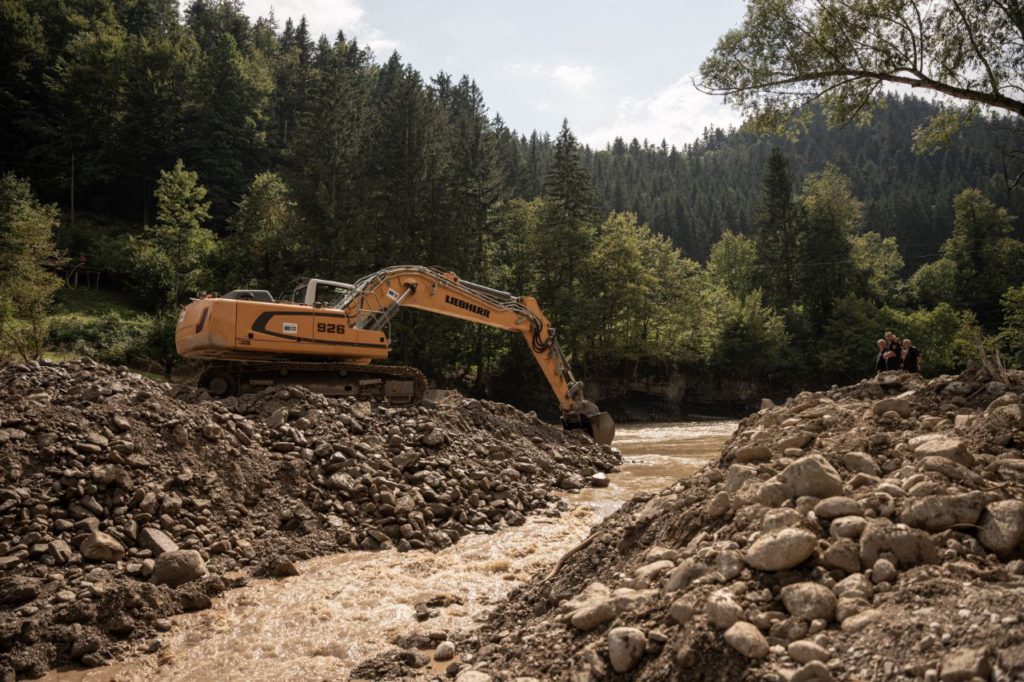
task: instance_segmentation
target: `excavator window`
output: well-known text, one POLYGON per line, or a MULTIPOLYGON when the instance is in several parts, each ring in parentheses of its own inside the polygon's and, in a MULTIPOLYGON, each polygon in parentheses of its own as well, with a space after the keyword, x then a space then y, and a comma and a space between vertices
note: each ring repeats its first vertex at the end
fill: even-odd
POLYGON ((336 304, 348 293, 347 289, 324 283, 318 283, 316 291, 315 302, 316 307, 332 306, 336 304))

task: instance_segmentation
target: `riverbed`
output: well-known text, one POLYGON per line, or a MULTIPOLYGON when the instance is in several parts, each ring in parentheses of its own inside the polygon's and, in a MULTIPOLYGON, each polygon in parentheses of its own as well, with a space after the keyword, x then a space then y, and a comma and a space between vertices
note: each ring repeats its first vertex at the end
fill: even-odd
MULTIPOLYGON (((523 526, 503 529, 491 535, 469 536, 442 552, 358 552, 322 557, 299 564, 300 575, 280 580, 258 579, 215 600, 211 609, 174 618, 174 628, 161 639, 159 651, 100 669, 54 672, 43 679, 97 682, 101 680, 233 680, 246 681, 344 679, 357 663, 394 647, 395 638, 442 632, 451 634, 472 629, 508 593, 534 573, 551 567, 563 553, 588 535, 590 528, 637 493, 660 490, 714 458, 737 424, 729 421, 691 421, 685 422, 619 426, 615 444, 623 454, 623 464, 610 477, 609 486, 565 495, 570 510, 556 516, 531 516, 523 526), (416 604, 429 603, 433 616, 422 622, 416 621, 416 604)), ((431 663, 440 672, 449 662, 431 663)))

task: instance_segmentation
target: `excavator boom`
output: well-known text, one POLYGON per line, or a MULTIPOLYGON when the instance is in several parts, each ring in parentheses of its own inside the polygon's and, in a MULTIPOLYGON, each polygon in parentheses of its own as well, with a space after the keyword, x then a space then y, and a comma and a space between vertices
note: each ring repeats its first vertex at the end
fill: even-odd
POLYGON ((345 395, 365 395, 364 385, 377 387, 372 396, 396 402, 412 402, 420 398, 425 382, 388 376, 400 368, 384 365, 369 365, 370 361, 387 359, 390 343, 384 331, 401 308, 413 308, 521 334, 558 400, 565 428, 587 428, 599 443, 610 443, 614 435, 614 421, 583 396, 583 383, 576 380, 556 337, 555 331, 533 297, 521 297, 460 279, 453 273, 421 266, 398 266, 382 269, 349 286, 331 282, 343 296, 332 305, 317 305, 274 302, 266 292, 232 292, 220 298, 196 299, 183 309, 176 332, 176 345, 181 355, 222 361, 207 373, 206 387, 224 393, 287 382, 288 376, 321 392, 345 395), (345 365, 335 377, 332 361, 345 365))

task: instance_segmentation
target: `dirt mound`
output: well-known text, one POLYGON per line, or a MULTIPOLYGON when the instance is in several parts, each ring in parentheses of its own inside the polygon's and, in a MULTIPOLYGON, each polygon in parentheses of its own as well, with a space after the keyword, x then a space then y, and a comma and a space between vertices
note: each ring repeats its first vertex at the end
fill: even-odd
POLYGON ((1020 375, 1005 384, 974 371, 927 381, 916 375, 891 372, 850 387, 800 395, 780 407, 770 404, 742 421, 719 461, 656 495, 638 497, 603 523, 548 576, 538 576, 502 604, 476 638, 477 649, 458 679, 507 679, 768 680, 1024 680, 1024 428, 1020 375))
POLYGON ((209 607, 210 597, 256 573, 287 576, 295 571, 294 561, 326 553, 358 549, 440 549, 472 532, 492 532, 503 524, 519 525, 532 510, 557 510, 558 498, 552 490, 581 488, 591 474, 612 469, 618 456, 578 433, 568 434, 506 405, 447 396, 416 406, 397 408, 326 397, 300 389, 269 389, 266 393, 215 401, 192 389, 173 388, 115 368, 86 361, 8 366, 0 370, 0 528, 0 677, 40 675, 52 666, 75 661, 96 666, 122 654, 157 644, 141 641, 169 625, 167 615, 209 607))

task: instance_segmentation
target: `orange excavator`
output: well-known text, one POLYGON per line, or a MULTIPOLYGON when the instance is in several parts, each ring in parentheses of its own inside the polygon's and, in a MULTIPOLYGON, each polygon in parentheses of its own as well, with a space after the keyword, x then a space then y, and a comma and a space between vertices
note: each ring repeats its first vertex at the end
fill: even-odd
POLYGON ((420 266, 391 266, 351 284, 317 279, 300 279, 289 300, 277 300, 266 290, 237 290, 218 297, 195 298, 180 312, 176 329, 176 349, 181 356, 212 361, 198 382, 213 395, 222 396, 258 391, 273 385, 300 385, 328 395, 352 396, 402 404, 419 402, 426 390, 425 376, 413 367, 370 364, 388 357, 391 342, 386 332, 389 322, 405 306, 522 334, 560 404, 563 427, 587 429, 598 443, 611 444, 615 429, 612 418, 583 396, 583 383, 575 379, 553 329, 534 298, 522 297, 463 280, 451 272, 420 266))

